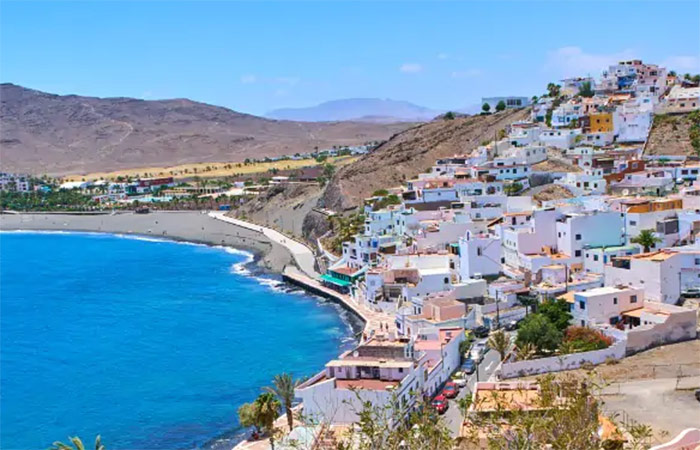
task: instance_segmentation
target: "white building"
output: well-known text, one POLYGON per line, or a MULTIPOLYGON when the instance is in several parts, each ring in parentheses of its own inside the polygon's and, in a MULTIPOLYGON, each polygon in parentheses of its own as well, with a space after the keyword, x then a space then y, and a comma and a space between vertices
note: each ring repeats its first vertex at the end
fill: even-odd
POLYGON ((623 284, 644 289, 647 298, 658 302, 674 304, 679 300, 681 292, 686 290, 700 287, 700 251, 693 251, 661 250, 661 251, 624 257, 613 258, 611 264, 605 267, 605 286, 612 286, 623 284))
POLYGON ((460 262, 459 271, 462 279, 475 278, 485 276, 498 275, 502 270, 502 266, 501 262, 502 254, 501 239, 497 237, 488 235, 477 235, 467 231, 465 236, 459 239, 459 254, 460 262))

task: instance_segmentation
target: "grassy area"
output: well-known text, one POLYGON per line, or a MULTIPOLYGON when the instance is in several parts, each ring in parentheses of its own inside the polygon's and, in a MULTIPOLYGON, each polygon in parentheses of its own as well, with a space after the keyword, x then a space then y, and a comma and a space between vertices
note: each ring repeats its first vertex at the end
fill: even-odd
POLYGON ((110 172, 96 172, 83 175, 73 175, 65 177, 65 181, 95 180, 106 179, 114 180, 118 177, 164 177, 171 176, 177 179, 184 179, 196 176, 204 178, 216 178, 260 173, 264 173, 274 169, 282 171, 316 166, 327 163, 337 166, 348 164, 359 158, 355 156, 341 156, 339 157, 331 157, 321 163, 313 159, 293 160, 285 160, 270 162, 255 162, 247 164, 243 162, 196 163, 165 167, 152 167, 128 169, 110 172))

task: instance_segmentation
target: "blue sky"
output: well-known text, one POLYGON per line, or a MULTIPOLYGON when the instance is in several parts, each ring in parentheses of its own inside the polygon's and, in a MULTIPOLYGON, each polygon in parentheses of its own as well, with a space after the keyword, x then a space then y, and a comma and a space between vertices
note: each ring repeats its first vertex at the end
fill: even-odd
POLYGON ((571 2, 540 1, 436 2, 242 2, 228 1, 206 2, 161 1, 143 2, 36 2, 0 2, 0 80, 54 93, 102 96, 126 96, 150 99, 185 97, 259 115, 277 107, 306 106, 337 98, 374 97, 406 100, 434 108, 457 108, 478 103, 482 96, 541 94, 547 82, 569 75, 598 74, 603 66, 621 58, 637 57, 670 66, 681 72, 700 72, 700 2, 641 1, 571 2))

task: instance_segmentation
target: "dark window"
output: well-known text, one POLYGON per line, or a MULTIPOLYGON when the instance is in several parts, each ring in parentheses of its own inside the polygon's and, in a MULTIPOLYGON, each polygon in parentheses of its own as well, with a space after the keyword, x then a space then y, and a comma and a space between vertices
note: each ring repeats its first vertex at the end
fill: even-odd
POLYGON ((576 240, 581 240, 582 238, 581 234, 576 234, 575 237, 576 240))
POLYGON ((580 251, 582 250, 576 250, 575 252, 575 256, 578 257, 580 257, 582 252, 580 251))
POLYGON ((599 256, 598 255, 594 255, 593 259, 595 260, 593 261, 597 261, 599 260, 599 256))
POLYGON ((615 296, 613 299, 613 304, 616 305, 617 305, 618 301, 618 300, 615 296))
POLYGON ((586 306, 585 301, 579 301, 579 307, 581 310, 585 310, 586 308, 586 306))
POLYGON ((632 295, 630 298, 630 302, 632 303, 636 303, 637 301, 637 297, 636 295, 632 295))

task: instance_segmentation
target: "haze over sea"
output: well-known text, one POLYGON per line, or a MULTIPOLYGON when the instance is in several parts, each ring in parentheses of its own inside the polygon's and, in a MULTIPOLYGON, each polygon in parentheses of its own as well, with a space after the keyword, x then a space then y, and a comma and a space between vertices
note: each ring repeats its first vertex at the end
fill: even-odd
POLYGON ((274 281, 253 277, 241 268, 249 256, 221 248, 93 234, 0 232, 0 336, 1 392, 0 447, 4 449, 45 449, 55 440, 68 440, 68 436, 80 435, 89 447, 98 432, 108 449, 173 449, 228 444, 240 435, 235 412, 240 404, 254 399, 275 374, 291 370, 297 376, 313 375, 350 343, 351 331, 336 306, 299 292, 284 292, 274 281))

